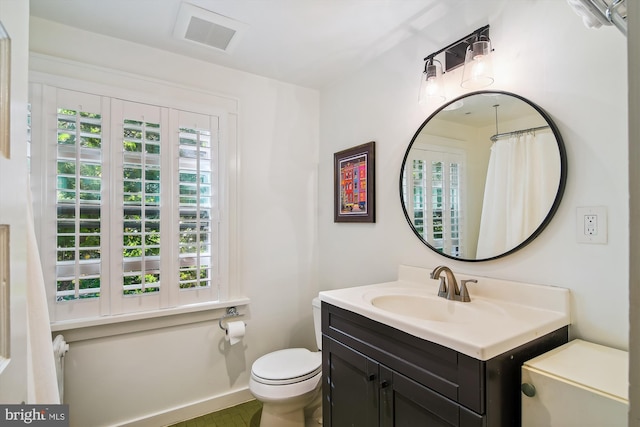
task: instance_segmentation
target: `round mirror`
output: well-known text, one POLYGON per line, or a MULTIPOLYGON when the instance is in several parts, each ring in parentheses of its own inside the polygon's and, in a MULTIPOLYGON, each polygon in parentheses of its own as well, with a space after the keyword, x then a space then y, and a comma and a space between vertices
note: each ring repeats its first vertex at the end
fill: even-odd
POLYGON ((566 182, 566 153, 560 134, 549 116, 539 107, 527 99, 511 93, 495 91, 483 91, 468 94, 452 101, 435 111, 417 130, 405 154, 400 173, 400 196, 406 219, 414 232, 428 247, 449 258, 466 261, 484 261, 502 257, 527 245, 546 227, 559 205, 566 182))

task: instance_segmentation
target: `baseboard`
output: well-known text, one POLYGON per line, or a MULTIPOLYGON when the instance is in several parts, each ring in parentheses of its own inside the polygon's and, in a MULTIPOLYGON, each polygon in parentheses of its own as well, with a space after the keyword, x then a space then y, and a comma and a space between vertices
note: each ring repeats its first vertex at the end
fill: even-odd
POLYGON ((150 427, 167 426, 234 406, 254 399, 248 388, 242 389, 200 401, 178 407, 173 408, 144 417, 129 421, 119 425, 125 427, 150 427))

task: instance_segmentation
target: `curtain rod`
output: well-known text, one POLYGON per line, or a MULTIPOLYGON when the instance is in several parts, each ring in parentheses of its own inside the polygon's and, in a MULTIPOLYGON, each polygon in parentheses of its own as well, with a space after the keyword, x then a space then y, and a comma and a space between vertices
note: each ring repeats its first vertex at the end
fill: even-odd
POLYGON ((627 22, 626 15, 627 17, 625 0, 612 0, 608 1, 602 0, 580 0, 590 12, 592 12, 602 22, 608 25, 613 24, 627 37, 627 22), (619 7, 623 5, 625 6, 624 13, 621 13, 619 7))
POLYGON ((490 140, 494 142, 501 138, 501 137, 513 135, 525 133, 550 128, 548 127, 550 126, 546 125, 544 126, 536 127, 508 132, 496 134, 491 137, 490 136, 490 140))

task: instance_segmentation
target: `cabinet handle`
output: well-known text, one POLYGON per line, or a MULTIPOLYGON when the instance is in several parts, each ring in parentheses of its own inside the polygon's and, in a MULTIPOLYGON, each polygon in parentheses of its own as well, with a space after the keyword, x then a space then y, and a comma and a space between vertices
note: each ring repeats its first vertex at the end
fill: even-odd
POLYGON ((390 385, 388 381, 384 380, 380 382, 380 387, 384 389, 385 388, 389 386, 390 385))
POLYGON ((367 378, 369 382, 374 381, 376 378, 376 374, 372 374, 374 373, 370 374, 369 374, 367 378))
POLYGON ((536 394, 536 389, 534 385, 528 383, 524 383, 521 385, 521 389, 524 395, 528 397, 534 397, 536 394))

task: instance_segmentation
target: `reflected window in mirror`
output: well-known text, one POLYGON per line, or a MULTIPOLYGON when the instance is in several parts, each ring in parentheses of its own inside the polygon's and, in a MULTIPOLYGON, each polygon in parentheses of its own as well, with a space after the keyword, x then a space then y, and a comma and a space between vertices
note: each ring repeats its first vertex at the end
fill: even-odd
POLYGON ((464 222, 464 207, 462 203, 464 199, 465 185, 465 169, 466 157, 464 151, 453 148, 449 150, 443 150, 441 145, 433 144, 434 139, 446 144, 442 138, 435 138, 431 137, 421 141, 417 141, 414 149, 407 160, 407 164, 411 166, 411 179, 403 181, 403 190, 404 198, 407 202, 407 212, 411 217, 417 233, 424 239, 430 241, 435 249, 442 253, 457 257, 462 255, 463 236, 465 229, 464 222))

